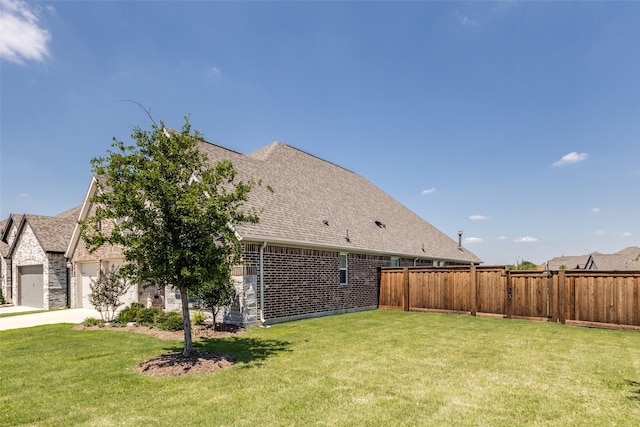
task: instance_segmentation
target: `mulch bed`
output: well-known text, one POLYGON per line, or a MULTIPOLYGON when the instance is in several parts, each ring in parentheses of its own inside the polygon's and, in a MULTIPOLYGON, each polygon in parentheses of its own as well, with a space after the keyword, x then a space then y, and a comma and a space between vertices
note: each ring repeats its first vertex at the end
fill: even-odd
POLYGON ((190 356, 185 356, 181 353, 170 353, 161 355, 157 357, 141 363, 134 367, 137 371, 149 376, 160 377, 166 377, 186 375, 194 375, 212 372, 232 366, 235 361, 227 355, 219 353, 198 351, 193 351, 190 356))
MULTIPOLYGON (((181 353, 167 353, 136 365, 133 369, 148 376, 163 377, 204 374, 227 368, 234 364, 234 360, 228 355, 214 352, 200 351, 193 351, 191 356, 185 356, 181 353)), ((184 331, 169 331, 141 326, 127 326, 123 327, 111 326, 100 327, 96 326, 87 327, 81 324, 74 326, 74 330, 101 330, 126 331, 147 334, 161 339, 174 340, 184 340, 184 331)), ((217 325, 215 332, 209 327, 193 327, 192 336, 194 340, 220 338, 234 336, 245 332, 244 328, 225 324, 217 325)))

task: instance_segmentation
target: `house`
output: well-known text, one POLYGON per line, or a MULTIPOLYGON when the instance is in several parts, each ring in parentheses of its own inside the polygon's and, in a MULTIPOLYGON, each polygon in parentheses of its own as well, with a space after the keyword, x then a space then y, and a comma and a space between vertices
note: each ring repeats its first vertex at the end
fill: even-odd
POLYGON ((4 220, 0 223, 0 277, 2 294, 6 303, 13 303, 12 271, 11 259, 9 256, 9 249, 17 234, 18 226, 20 224, 22 217, 21 215, 11 214, 8 219, 4 220))
POLYGON ((624 249, 613 254, 603 254, 596 251, 586 255, 574 256, 565 256, 557 257, 547 261, 546 265, 548 270, 570 269, 593 270, 624 271, 640 271, 640 247, 632 246, 624 249))
MULTIPOLYGON (((69 273, 69 308, 92 308, 89 298, 91 291, 90 285, 97 280, 101 271, 106 271, 112 268, 117 268, 124 263, 124 256, 119 246, 106 245, 91 253, 87 250, 85 243, 80 237, 80 228, 77 221, 65 248, 65 257, 68 261, 69 273)), ((127 293, 121 300, 124 305, 128 305, 132 302, 147 301, 150 295, 155 296, 153 306, 164 309, 164 298, 160 298, 158 292, 150 289, 140 290, 137 284, 132 284, 127 293)), ((90 200, 98 192, 97 178, 93 177, 83 203, 80 207, 78 216, 79 220, 85 219, 95 213, 96 206, 90 200)), ((105 223, 100 225, 104 229, 113 225, 105 223)))
MULTIPOLYGON (((301 318, 376 308, 378 303, 378 268, 384 266, 434 266, 480 264, 480 259, 360 175, 283 143, 275 142, 251 154, 246 155, 203 141, 199 146, 212 163, 229 159, 237 170, 239 181, 254 178, 262 181, 263 185, 252 190, 247 206, 260 210, 260 223, 236 226, 244 246, 244 264, 233 268, 238 296, 235 305, 222 314, 226 322, 244 325, 279 322, 301 318)), ((94 254, 87 253, 77 225, 66 253, 72 267, 70 284, 72 305, 81 301, 86 290, 83 284, 87 274, 93 274, 96 264, 123 260, 119 248, 102 248, 94 254)), ((94 208, 89 201, 98 189, 95 177, 91 182, 80 216, 85 219, 94 208)), ((164 294, 164 306, 168 309, 180 307, 179 293, 167 288, 164 294)))
POLYGON ((543 269, 550 270, 558 270, 565 269, 567 270, 584 269, 584 268, 589 257, 589 255, 581 255, 579 256, 562 256, 553 258, 545 264, 543 269))
POLYGON ((597 252, 590 254, 585 264, 585 269, 590 270, 628 271, 640 271, 640 247, 632 246, 624 249, 613 254, 602 254, 597 252))
POLYGON ((15 305, 21 305, 46 309, 66 307, 68 303, 67 298, 67 269, 64 254, 79 211, 79 207, 53 217, 29 214, 10 216, 6 223, 2 234, 3 266, 3 296, 15 305))

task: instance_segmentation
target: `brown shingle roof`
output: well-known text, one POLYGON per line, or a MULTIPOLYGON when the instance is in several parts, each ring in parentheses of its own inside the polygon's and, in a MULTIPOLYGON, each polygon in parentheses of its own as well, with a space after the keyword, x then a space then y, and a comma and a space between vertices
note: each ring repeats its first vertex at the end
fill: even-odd
POLYGON ((567 269, 583 269, 590 255, 581 255, 579 256, 564 256, 556 257, 548 261, 546 267, 550 270, 559 270, 562 265, 567 269))
POLYGON ((597 253, 591 254, 591 261, 595 264, 594 269, 601 270, 628 271, 640 271, 640 259, 638 259, 638 255, 640 255, 640 247, 634 247, 636 246, 626 248, 613 254, 603 254, 597 253))
POLYGON ((70 218, 74 220, 78 220, 79 215, 83 205, 79 205, 56 215, 57 218, 70 218))
POLYGON ((54 217, 26 214, 23 220, 30 225, 37 238, 45 252, 60 252, 64 253, 71 237, 77 218, 69 217, 54 217))
POLYGON ((213 144, 201 142, 200 149, 207 154, 212 163, 223 159, 230 160, 238 171, 238 179, 246 180, 250 177, 262 180, 263 185, 251 192, 249 205, 261 209, 259 225, 242 225, 239 230, 246 240, 257 241, 265 240, 328 247, 350 251, 364 251, 411 257, 445 259, 458 261, 480 263, 480 259, 466 249, 459 251, 457 242, 402 205, 362 176, 285 144, 276 142, 249 155, 243 155, 213 144), (274 193, 268 192, 267 186, 273 187, 274 193))

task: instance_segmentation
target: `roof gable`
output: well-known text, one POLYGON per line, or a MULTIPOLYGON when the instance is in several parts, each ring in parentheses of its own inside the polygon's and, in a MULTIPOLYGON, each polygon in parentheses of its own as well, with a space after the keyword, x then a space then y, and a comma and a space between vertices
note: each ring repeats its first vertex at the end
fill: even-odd
MULTIPOLYGON (((28 214, 24 214, 18 230, 18 235, 23 232, 27 224, 29 225, 41 247, 46 252, 64 253, 75 224, 75 220, 68 217, 53 217, 28 214)), ((10 245, 9 255, 12 254, 19 239, 17 237, 14 242, 10 245)))
POLYGON ((635 246, 626 248, 613 254, 608 254, 594 253, 590 255, 587 264, 587 269, 600 270, 625 271, 640 271, 640 248, 635 246))

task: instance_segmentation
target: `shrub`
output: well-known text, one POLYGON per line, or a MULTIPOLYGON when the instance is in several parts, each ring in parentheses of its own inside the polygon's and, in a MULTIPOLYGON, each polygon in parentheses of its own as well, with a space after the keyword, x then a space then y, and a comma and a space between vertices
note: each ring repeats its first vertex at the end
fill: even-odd
POLYGON ((3 296, 2 290, 0 288, 0 305, 3 304, 5 304, 5 300, 3 296))
POLYGON ((155 321, 155 328, 171 331, 176 331, 183 330, 184 327, 182 315, 177 312, 161 312, 156 315, 155 321))
POLYGON ((90 286, 91 292, 89 295, 89 301, 100 313, 102 320, 108 322, 113 321, 116 316, 116 310, 123 304, 119 299, 126 294, 131 285, 120 273, 119 268, 112 266, 110 270, 99 270, 97 280, 91 280, 90 286))
POLYGON ((144 307, 141 303, 139 307, 138 304, 140 303, 133 303, 128 307, 127 307, 120 312, 114 321, 114 322, 119 324, 124 325, 131 322, 137 322, 138 312, 144 307))
POLYGON ((194 310, 192 314, 192 321, 194 325, 200 325, 198 326, 204 325, 207 318, 204 312, 200 310, 194 310))
POLYGON ((143 304, 139 303, 133 303, 129 306, 122 310, 114 321, 114 325, 125 325, 128 323, 135 323, 142 326, 154 327, 165 330, 174 331, 183 330, 183 324, 182 315, 177 312, 164 312, 160 309, 156 308, 145 308, 143 304))
POLYGON ((155 323, 155 319, 158 314, 162 313, 161 309, 155 308, 143 308, 138 310, 137 315, 135 321, 140 325, 152 327, 155 323))
POLYGON ((89 317, 90 318, 86 318, 82 323, 83 325, 88 327, 95 326, 103 327, 104 326, 104 322, 100 319, 89 317))

